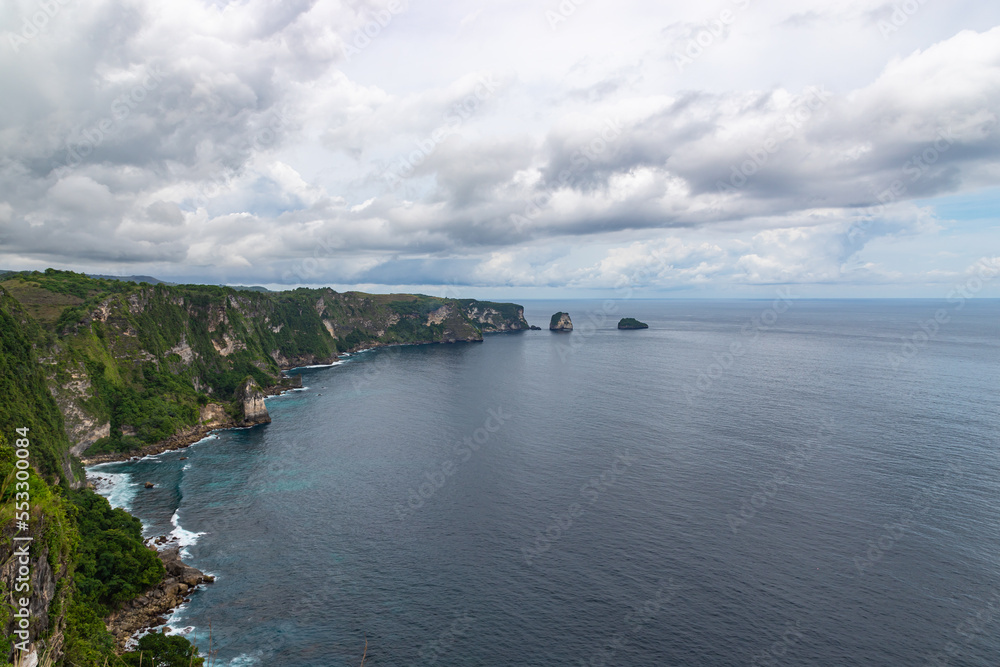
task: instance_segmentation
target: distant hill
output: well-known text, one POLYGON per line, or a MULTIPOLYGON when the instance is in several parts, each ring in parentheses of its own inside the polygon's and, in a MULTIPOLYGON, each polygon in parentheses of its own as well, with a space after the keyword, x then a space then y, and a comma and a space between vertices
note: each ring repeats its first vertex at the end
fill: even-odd
POLYGON ((262 293, 272 293, 272 291, 262 286, 253 286, 233 285, 229 285, 230 288, 237 291, 257 292, 262 293))
POLYGON ((144 282, 153 285, 161 284, 174 285, 177 283, 171 283, 149 276, 142 275, 124 276, 105 275, 95 274, 87 274, 89 278, 100 279, 107 279, 127 282, 142 283, 144 282))

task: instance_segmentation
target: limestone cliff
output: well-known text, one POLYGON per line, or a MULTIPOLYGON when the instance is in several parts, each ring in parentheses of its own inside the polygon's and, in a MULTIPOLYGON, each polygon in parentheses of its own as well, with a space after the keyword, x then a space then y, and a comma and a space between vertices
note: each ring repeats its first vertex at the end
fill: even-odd
MULTIPOLYGON (((275 293, 239 291, 219 286, 147 284, 95 279, 70 272, 51 270, 6 275, 0 290, 9 290, 43 326, 37 349, 47 376, 47 385, 61 412, 73 454, 95 461, 100 457, 135 452, 173 438, 194 438, 203 426, 200 412, 207 403, 224 405, 232 421, 239 422, 246 406, 241 392, 249 376, 263 392, 282 384, 281 371, 294 367, 333 362, 339 353, 387 345, 470 342, 482 341, 483 333, 527 330, 521 305, 405 294, 379 295, 323 289, 299 289, 275 293)), ((254 408, 255 420, 264 416, 254 408)))
MULTIPOLYGON (((15 534, 21 538, 25 533, 15 532, 13 524, 8 524, 3 531, 3 538, 0 542, 0 586, 11 595, 4 597, 14 601, 26 596, 31 620, 29 627, 26 631, 19 628, 15 610, 8 612, 0 628, 3 638, 11 638, 15 644, 25 641, 30 649, 22 658, 22 664, 31 664, 42 657, 59 655, 62 647, 62 636, 58 630, 63 622, 62 615, 54 618, 49 614, 53 602, 60 596, 65 601, 66 589, 56 586, 67 574, 66 554, 51 553, 45 536, 50 527, 46 525, 52 518, 41 513, 36 513, 37 520, 27 536, 32 538, 31 542, 13 541, 15 534), (19 581, 20 558, 19 552, 23 545, 29 545, 28 569, 30 574, 19 581), (26 592, 19 592, 18 585, 30 584, 26 592), (27 633, 27 637, 14 634, 19 630, 27 633)), ((10 650, 4 658, 12 662, 18 651, 10 650)))
POLYGON ((566 332, 571 332, 573 329, 573 325, 568 313, 558 312, 551 317, 549 330, 553 331, 566 332))
POLYGON ((240 388, 238 395, 242 410, 242 425, 266 424, 272 422, 265 404, 266 393, 260 388, 252 377, 248 377, 240 388))
POLYGON ((476 323, 484 333, 489 332, 507 332, 528 330, 530 327, 524 317, 524 308, 516 304, 501 304, 468 300, 460 302, 464 312, 469 319, 476 323))

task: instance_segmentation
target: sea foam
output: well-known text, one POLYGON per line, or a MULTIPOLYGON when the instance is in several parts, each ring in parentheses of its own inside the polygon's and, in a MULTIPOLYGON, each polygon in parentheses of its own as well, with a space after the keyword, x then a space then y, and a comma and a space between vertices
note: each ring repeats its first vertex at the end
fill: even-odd
POLYGON ((168 537, 180 547, 179 555, 183 558, 189 558, 191 554, 187 551, 187 547, 197 544, 199 538, 205 534, 204 532, 194 532, 184 529, 179 522, 179 512, 175 510, 171 518, 171 523, 174 527, 168 537))
POLYGON ((121 508, 127 511, 131 511, 131 505, 137 493, 139 486, 139 482, 133 482, 131 474, 124 472, 102 472, 99 466, 93 466, 86 471, 94 483, 96 492, 105 497, 113 508, 121 508))

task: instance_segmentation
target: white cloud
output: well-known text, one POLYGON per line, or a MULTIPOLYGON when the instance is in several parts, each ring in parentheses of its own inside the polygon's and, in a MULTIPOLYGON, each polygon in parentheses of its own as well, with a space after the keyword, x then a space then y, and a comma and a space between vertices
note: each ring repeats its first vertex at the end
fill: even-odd
MULTIPOLYGON (((446 283, 464 270, 479 285, 605 287, 634 271, 661 267, 648 280, 662 288, 778 282, 834 283, 924 280, 938 268, 889 269, 877 249, 897 238, 932 246, 941 229, 933 210, 907 203, 948 194, 970 194, 997 181, 1000 166, 1000 10, 970 1, 923 7, 888 37, 877 27, 892 11, 881 1, 740 3, 734 19, 690 65, 678 72, 674 54, 719 13, 687 2, 586 4, 552 31, 542 6, 526 0, 473 8, 457 1, 405 6, 348 62, 344 50, 385 4, 318 1, 227 3, 94 0, 66 5, 39 34, 0 59, 0 80, 8 94, 0 111, 0 260, 34 261, 111 272, 126 265, 137 272, 261 282, 298 279, 297 263, 316 263, 311 282, 380 279, 446 283), (869 210, 889 190, 886 209, 869 210)), ((19 0, 4 19, 6 49, 34 4, 19 0)))

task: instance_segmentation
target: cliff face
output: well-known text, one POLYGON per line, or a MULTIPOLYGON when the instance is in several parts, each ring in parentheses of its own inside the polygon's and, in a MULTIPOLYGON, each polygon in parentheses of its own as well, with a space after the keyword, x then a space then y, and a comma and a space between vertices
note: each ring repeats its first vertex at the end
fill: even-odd
POLYGON ((569 332, 573 330, 573 325, 568 313, 558 312, 553 315, 550 321, 550 330, 555 331, 569 332))
MULTIPOLYGON (((183 433, 195 433, 204 421, 201 413, 207 403, 223 404, 237 422, 245 412, 244 383, 249 376, 260 389, 280 384, 281 369, 334 362, 338 353, 386 345, 482 341, 483 332, 517 331, 529 328, 520 305, 449 299, 417 295, 377 295, 321 289, 301 289, 277 293, 247 292, 216 286, 141 284, 91 279, 76 273, 51 271, 9 275, 0 288, 12 291, 44 328, 38 350, 47 375, 47 384, 63 418, 74 455, 95 457, 136 450, 183 433)), ((250 404, 253 423, 263 421, 267 410, 250 404)))
POLYGON ((464 312, 468 318, 477 324, 483 332, 499 332, 522 331, 530 328, 524 317, 524 308, 516 304, 501 304, 473 301, 469 300, 460 302, 464 312))
MULTIPOLYGON (((23 595, 29 602, 28 608, 31 621, 27 631, 20 629, 17 614, 18 604, 8 615, 0 630, 5 638, 11 638, 15 645, 25 642, 24 647, 31 649, 22 658, 22 664, 30 664, 33 656, 36 660, 43 654, 58 655, 62 647, 62 636, 54 629, 63 622, 62 618, 50 619, 49 611, 58 596, 65 601, 66 591, 56 585, 67 573, 66 563, 59 560, 59 554, 51 554, 44 535, 49 517, 38 513, 39 525, 33 526, 29 536, 33 538, 32 543, 12 541, 15 534, 13 525, 6 526, 0 546, 0 580, 5 591, 11 592, 11 600, 19 600, 23 595), (22 548, 30 544, 28 559, 30 573, 27 578, 19 576, 22 548), (55 561, 58 572, 53 570, 51 561, 55 561), (18 589, 26 584, 30 585, 30 589, 18 589), (26 635, 17 636, 16 631, 26 632, 26 635)), ((20 651, 9 650, 4 657, 11 662, 20 651)), ((15 533, 20 536, 24 533, 15 533)))
POLYGON ((238 399, 242 406, 242 425, 266 424, 272 422, 265 404, 266 395, 252 378, 247 378, 238 392, 238 399))

